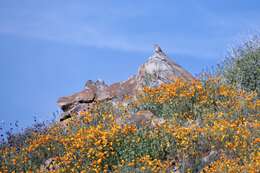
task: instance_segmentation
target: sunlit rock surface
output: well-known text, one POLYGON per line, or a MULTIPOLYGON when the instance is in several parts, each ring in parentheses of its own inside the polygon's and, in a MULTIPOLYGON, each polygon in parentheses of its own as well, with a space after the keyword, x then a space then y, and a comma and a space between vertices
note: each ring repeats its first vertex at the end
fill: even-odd
POLYGON ((177 78, 181 78, 188 81, 193 79, 193 76, 187 71, 177 64, 166 55, 158 45, 155 45, 154 51, 153 55, 149 57, 147 61, 139 67, 137 74, 131 77, 125 81, 120 82, 109 85, 105 84, 105 82, 99 80, 95 82, 90 80, 87 81, 85 85, 84 90, 79 92, 72 95, 59 98, 58 103, 59 107, 65 112, 62 115, 61 120, 69 118, 72 113, 76 113, 80 111, 86 111, 90 110, 97 101, 101 101, 110 100, 120 101, 123 96, 128 95, 135 95, 139 91, 141 91, 144 86, 154 87, 159 85, 163 83, 167 83, 172 82, 177 78))

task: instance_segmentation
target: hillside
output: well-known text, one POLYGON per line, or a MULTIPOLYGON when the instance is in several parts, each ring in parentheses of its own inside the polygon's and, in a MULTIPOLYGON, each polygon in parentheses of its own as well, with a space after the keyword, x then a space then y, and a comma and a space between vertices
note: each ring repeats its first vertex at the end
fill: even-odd
POLYGON ((221 78, 209 77, 205 79, 197 79, 167 56, 159 46, 155 46, 154 54, 139 68, 137 74, 124 81, 109 85, 101 81, 87 81, 84 90, 70 96, 62 97, 57 101, 63 112, 60 121, 47 126, 29 130, 22 134, 12 136, 9 141, 1 144, 0 149, 0 172, 141 172, 174 172, 178 173, 191 172, 260 172, 260 161, 259 146, 260 142, 259 133, 260 124, 259 120, 260 110, 260 102, 256 92, 249 92, 221 82, 221 78))

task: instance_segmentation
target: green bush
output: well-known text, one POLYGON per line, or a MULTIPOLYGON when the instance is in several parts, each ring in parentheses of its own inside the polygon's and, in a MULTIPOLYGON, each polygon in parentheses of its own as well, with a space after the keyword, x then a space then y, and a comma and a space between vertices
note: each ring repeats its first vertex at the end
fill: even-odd
POLYGON ((229 52, 229 54, 221 65, 218 66, 217 71, 218 75, 222 76, 223 77, 223 81, 229 84, 231 84, 241 89, 248 91, 255 91, 259 94, 257 95, 260 96, 260 37, 256 36, 237 47, 232 49, 233 50, 229 52))

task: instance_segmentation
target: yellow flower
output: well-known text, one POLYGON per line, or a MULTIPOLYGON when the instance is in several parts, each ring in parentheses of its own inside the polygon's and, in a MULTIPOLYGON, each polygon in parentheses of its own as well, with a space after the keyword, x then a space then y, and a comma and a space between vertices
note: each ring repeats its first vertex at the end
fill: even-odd
POLYGON ((102 163, 102 159, 101 158, 97 160, 97 163, 100 164, 102 163))

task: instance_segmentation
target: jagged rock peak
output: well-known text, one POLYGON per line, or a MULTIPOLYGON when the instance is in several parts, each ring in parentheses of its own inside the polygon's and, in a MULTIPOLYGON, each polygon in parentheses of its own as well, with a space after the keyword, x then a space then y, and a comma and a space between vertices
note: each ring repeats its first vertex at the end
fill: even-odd
POLYGON ((161 48, 158 44, 155 44, 154 47, 154 54, 149 57, 145 64, 149 64, 158 63, 157 66, 161 65, 162 64, 168 64, 170 66, 177 66, 181 68, 182 68, 181 66, 176 63, 170 58, 168 56, 161 48))
POLYGON ((179 65, 177 64, 168 57, 162 50, 159 45, 155 45, 154 47, 154 51, 155 51, 153 55, 149 57, 148 61, 147 61, 139 68, 137 77, 138 81, 141 85, 141 87, 145 85, 150 85, 154 86, 158 85, 162 83, 168 83, 172 81, 176 78, 178 77, 182 78, 186 80, 190 80, 193 79, 193 76, 179 65))
POLYGON ((112 84, 113 85, 106 85, 103 81, 99 80, 95 82, 91 80, 89 80, 86 82, 84 90, 74 94, 70 96, 62 97, 58 100, 58 104, 64 113, 62 120, 66 119, 67 115, 83 110, 90 110, 96 102, 101 101, 106 101, 110 100, 114 103, 122 101, 123 96, 127 95, 131 95, 133 96, 143 89, 144 86, 149 86, 153 87, 163 83, 168 83, 172 82, 177 78, 181 78, 187 81, 193 79, 193 76, 188 72, 169 58, 162 50, 159 45, 154 45, 154 53, 139 69, 137 74, 129 78, 128 80, 112 84))
POLYGON ((161 47, 157 44, 155 44, 154 47, 154 54, 148 59, 156 58, 163 59, 167 59, 167 58, 166 54, 162 51, 161 47))
POLYGON ((155 44, 154 47, 154 51, 157 53, 161 53, 162 51, 162 50, 158 44, 155 44))

